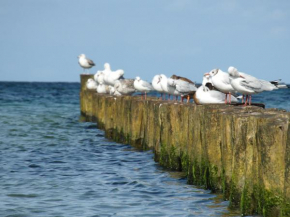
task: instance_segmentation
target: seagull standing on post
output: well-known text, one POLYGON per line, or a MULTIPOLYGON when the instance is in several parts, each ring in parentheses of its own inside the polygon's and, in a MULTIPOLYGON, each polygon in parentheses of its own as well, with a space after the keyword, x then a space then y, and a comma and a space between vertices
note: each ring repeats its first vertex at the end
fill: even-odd
POLYGON ((82 54, 78 56, 79 60, 80 67, 81 66, 84 70, 85 73, 85 69, 89 69, 94 66, 95 66, 95 63, 91 60, 87 58, 86 58, 85 54, 82 54))
POLYGON ((231 104, 231 94, 236 93, 238 92, 232 87, 231 82, 229 74, 219 69, 214 69, 210 71, 209 74, 211 76, 211 80, 214 87, 225 94, 225 103, 226 105, 229 101, 229 104, 231 104), (229 98, 228 96, 229 94, 229 98))
POLYGON ((245 103, 244 106, 251 105, 251 99, 252 94, 255 94, 260 93, 264 91, 271 91, 279 88, 269 82, 264 80, 258 79, 252 76, 242 72, 240 72, 234 67, 230 66, 228 69, 229 74, 231 79, 231 84, 234 89, 238 92, 243 94, 243 98, 242 98, 244 101, 244 95, 246 95, 245 103))
POLYGON ((141 92, 142 98, 143 100, 143 92, 145 95, 145 101, 146 99, 146 94, 151 91, 154 90, 153 86, 148 82, 143 80, 142 81, 140 77, 136 77, 136 78, 133 84, 135 89, 136 89, 136 90, 141 92))

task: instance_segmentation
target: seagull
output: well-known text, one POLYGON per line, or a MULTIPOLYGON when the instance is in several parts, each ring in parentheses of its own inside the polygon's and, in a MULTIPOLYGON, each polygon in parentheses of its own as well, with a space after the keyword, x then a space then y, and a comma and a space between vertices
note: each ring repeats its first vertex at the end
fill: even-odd
POLYGON ((86 58, 85 54, 81 54, 77 57, 79 58, 79 63, 80 65, 84 70, 85 73, 85 69, 89 69, 93 67, 94 65, 95 67, 95 63, 91 60, 87 58, 86 58))
POLYGON ((109 63, 105 63, 104 66, 104 70, 102 71, 104 75, 104 81, 107 85, 111 85, 114 86, 114 84, 117 80, 122 79, 124 79, 123 74, 124 76, 124 70, 120 69, 115 71, 112 71, 109 63))
POLYGON ((110 64, 109 63, 105 63, 104 66, 104 70, 102 71, 104 75, 104 80, 105 78, 106 76, 107 78, 107 74, 108 75, 112 72, 111 69, 110 64))
POLYGON ((95 75, 94 74, 94 79, 98 85, 99 82, 98 79, 99 77, 102 73, 102 71, 97 71, 95 75))
POLYGON ((189 101, 191 95, 193 97, 194 94, 197 89, 197 88, 194 82, 193 82, 189 79, 184 77, 173 75, 172 74, 171 79, 173 79, 172 85, 175 86, 176 90, 181 93, 181 100, 183 103, 183 98, 186 97, 187 97, 187 104, 189 101))
POLYGON ((123 94, 120 93, 116 90, 115 89, 113 86, 109 86, 110 94, 111 95, 119 96, 123 94))
POLYGON ((229 74, 231 79, 231 84, 236 91, 242 94, 243 94, 243 98, 242 103, 244 100, 244 95, 246 95, 246 98, 244 106, 246 106, 248 102, 250 106, 251 104, 251 96, 252 94, 256 94, 265 91, 271 91, 278 88, 274 85, 267 81, 259 79, 245 73, 240 72, 234 67, 230 66, 228 69, 229 74))
POLYGON ((160 79, 160 75, 155 75, 152 80, 152 84, 153 88, 161 94, 161 98, 159 99, 163 99, 163 94, 164 92, 161 86, 160 79))
POLYGON ((119 79, 121 80, 117 80, 114 85, 115 91, 118 91, 120 94, 125 95, 131 95, 135 92, 134 83, 134 79, 119 79))
POLYGON ((212 83, 215 88, 220 91, 226 94, 225 99, 225 103, 227 104, 228 102, 227 97, 229 94, 229 103, 231 103, 231 94, 236 93, 235 89, 232 87, 229 74, 219 69, 214 69, 210 71, 209 74, 211 77, 212 83))
POLYGON ((153 90, 154 89, 152 85, 148 82, 143 80, 142 81, 140 77, 136 77, 136 78, 133 84, 135 89, 138 91, 140 91, 142 95, 142 100, 143 98, 143 91, 145 94, 145 101, 146 99, 146 93, 147 93, 153 90))
POLYGON ((87 89, 92 90, 96 90, 98 86, 96 82, 91 78, 89 78, 86 83, 86 85, 87 89))
POLYGON ((95 74, 94 79, 95 79, 97 83, 99 83, 103 82, 104 84, 104 75, 103 71, 99 71, 95 74))
POLYGON ((161 83, 161 86, 164 92, 168 94, 169 98, 168 96, 168 100, 170 100, 170 95, 173 95, 177 97, 177 96, 181 94, 176 90, 176 88, 168 84, 168 78, 163 74, 162 73, 159 77, 160 79, 158 83, 161 83))
POLYGON ((109 72, 111 73, 106 74, 106 76, 104 78, 105 83, 109 85, 114 85, 116 81, 122 78, 123 78, 124 72, 123 70, 119 69, 119 70, 109 72))
POLYGON ((102 82, 100 82, 97 88, 97 92, 100 93, 110 93, 109 86, 105 84, 102 82))
MULTIPOLYGON (((209 73, 205 73, 203 77, 202 85, 197 89, 193 97, 196 104, 224 104, 225 102, 225 94, 219 91, 215 90, 210 90, 210 88, 208 86, 209 83, 211 83, 211 81, 209 73)), ((238 102, 237 97, 236 99, 233 95, 232 97, 232 101, 234 102, 238 102)))

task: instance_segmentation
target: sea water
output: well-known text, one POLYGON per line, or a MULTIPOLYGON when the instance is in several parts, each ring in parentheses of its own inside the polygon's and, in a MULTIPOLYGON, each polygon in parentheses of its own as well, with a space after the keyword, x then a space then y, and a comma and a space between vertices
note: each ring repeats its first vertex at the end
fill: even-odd
MULTIPOLYGON (((125 144, 121 144, 110 141, 104 137, 104 132, 98 129, 95 123, 79 122, 80 116, 79 99, 80 83, 42 83, 0 82, 0 216, 28 217, 35 216, 174 216, 238 216, 238 212, 229 210, 227 201, 223 201, 220 195, 213 194, 208 190, 201 189, 186 183, 186 179, 182 173, 167 171, 154 162, 152 151, 141 151, 125 144)), ((277 107, 288 110, 290 109, 290 88, 276 91, 263 93, 253 97, 253 101, 264 102, 269 107, 277 107)))

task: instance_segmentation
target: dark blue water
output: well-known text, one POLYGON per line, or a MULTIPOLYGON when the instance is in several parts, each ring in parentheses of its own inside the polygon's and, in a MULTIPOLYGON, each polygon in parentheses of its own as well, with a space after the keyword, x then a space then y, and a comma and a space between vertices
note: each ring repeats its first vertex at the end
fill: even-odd
MULTIPOLYGON (((79 83, 24 83, 0 82, 0 216, 24 217, 29 216, 105 216, 236 216, 237 212, 227 210, 228 203, 221 200, 219 196, 210 193, 210 191, 199 189, 186 184, 186 180, 179 172, 169 172, 164 170, 153 161, 153 155, 150 151, 144 152, 136 150, 128 145, 115 143, 104 138, 104 133, 96 128, 95 124, 79 121, 79 83)), ((280 90, 275 93, 260 96, 264 99, 275 101, 278 106, 289 110, 289 90, 280 90)), ((274 102, 271 106, 275 106, 274 102)))

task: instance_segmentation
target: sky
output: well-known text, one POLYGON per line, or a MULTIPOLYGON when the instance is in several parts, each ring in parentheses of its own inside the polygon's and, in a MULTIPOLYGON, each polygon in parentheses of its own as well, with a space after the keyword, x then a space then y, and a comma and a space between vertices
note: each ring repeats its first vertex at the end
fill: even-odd
POLYGON ((290 83, 290 73, 287 68, 290 61, 290 0, 284 0, 274 1, 266 0, 127 0, 0 0, 0 81, 56 81, 79 82, 79 76, 83 71, 79 65, 77 56, 83 53, 95 62, 96 66, 90 69, 91 74, 103 69, 104 63, 110 63, 112 70, 124 69, 126 78, 134 78, 138 76, 150 82, 155 74, 163 74, 170 76, 174 74, 186 77, 197 82, 201 82, 203 74, 215 68, 227 71, 229 66, 235 66, 239 71, 247 73, 264 80, 273 80, 281 78, 285 83, 290 83))

